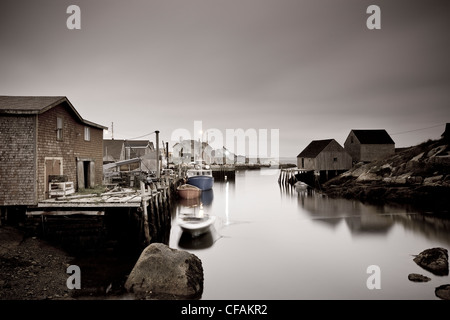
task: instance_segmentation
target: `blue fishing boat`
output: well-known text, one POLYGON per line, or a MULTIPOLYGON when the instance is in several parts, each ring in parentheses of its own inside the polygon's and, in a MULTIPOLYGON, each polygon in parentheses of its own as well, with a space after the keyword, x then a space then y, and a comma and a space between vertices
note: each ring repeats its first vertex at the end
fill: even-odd
POLYGON ((214 183, 214 179, 211 168, 209 166, 200 164, 195 164, 194 168, 188 169, 186 173, 187 183, 191 185, 195 186, 203 190, 209 190, 213 188, 214 183))

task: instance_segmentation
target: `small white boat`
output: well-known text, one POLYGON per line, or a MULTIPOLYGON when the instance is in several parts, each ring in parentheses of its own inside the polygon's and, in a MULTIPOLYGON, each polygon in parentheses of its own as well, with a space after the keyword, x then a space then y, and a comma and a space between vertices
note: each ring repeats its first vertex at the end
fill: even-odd
POLYGON ((178 217, 178 223, 182 230, 190 233, 194 237, 195 237, 207 232, 212 224, 215 222, 216 217, 208 215, 199 216, 190 214, 185 214, 178 217))

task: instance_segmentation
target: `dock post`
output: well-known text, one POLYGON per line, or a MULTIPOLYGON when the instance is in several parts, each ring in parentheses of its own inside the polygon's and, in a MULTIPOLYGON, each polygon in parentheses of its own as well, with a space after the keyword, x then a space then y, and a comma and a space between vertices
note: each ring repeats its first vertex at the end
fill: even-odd
POLYGON ((147 205, 147 200, 143 200, 143 202, 144 228, 145 244, 148 245, 150 244, 151 240, 149 229, 148 216, 147 205))
POLYGON ((156 135, 156 176, 159 182, 160 176, 160 165, 159 160, 160 162, 159 139, 159 131, 157 130, 155 131, 156 135))
POLYGON ((147 210, 148 205, 147 201, 145 198, 145 186, 144 182, 140 181, 141 196, 143 208, 144 231, 145 241, 146 241, 146 245, 149 245, 151 240, 149 229, 148 216, 148 208, 147 210))

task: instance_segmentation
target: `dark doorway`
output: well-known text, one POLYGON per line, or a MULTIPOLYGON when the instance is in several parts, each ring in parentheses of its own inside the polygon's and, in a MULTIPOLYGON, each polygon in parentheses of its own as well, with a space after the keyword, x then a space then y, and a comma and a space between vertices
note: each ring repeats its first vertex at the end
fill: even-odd
POLYGON ((90 186, 90 161, 83 161, 84 180, 84 188, 89 188, 90 186))

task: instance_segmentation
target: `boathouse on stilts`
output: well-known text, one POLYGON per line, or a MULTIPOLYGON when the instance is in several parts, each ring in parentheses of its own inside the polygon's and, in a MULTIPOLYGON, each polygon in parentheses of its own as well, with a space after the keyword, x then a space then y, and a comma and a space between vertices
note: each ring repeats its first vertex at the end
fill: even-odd
POLYGON ((290 181, 302 181, 309 185, 316 187, 319 185, 340 174, 352 168, 352 158, 336 140, 332 139, 327 139, 325 140, 313 140, 297 157, 297 168, 298 172, 295 175, 295 179, 291 179, 290 181))

